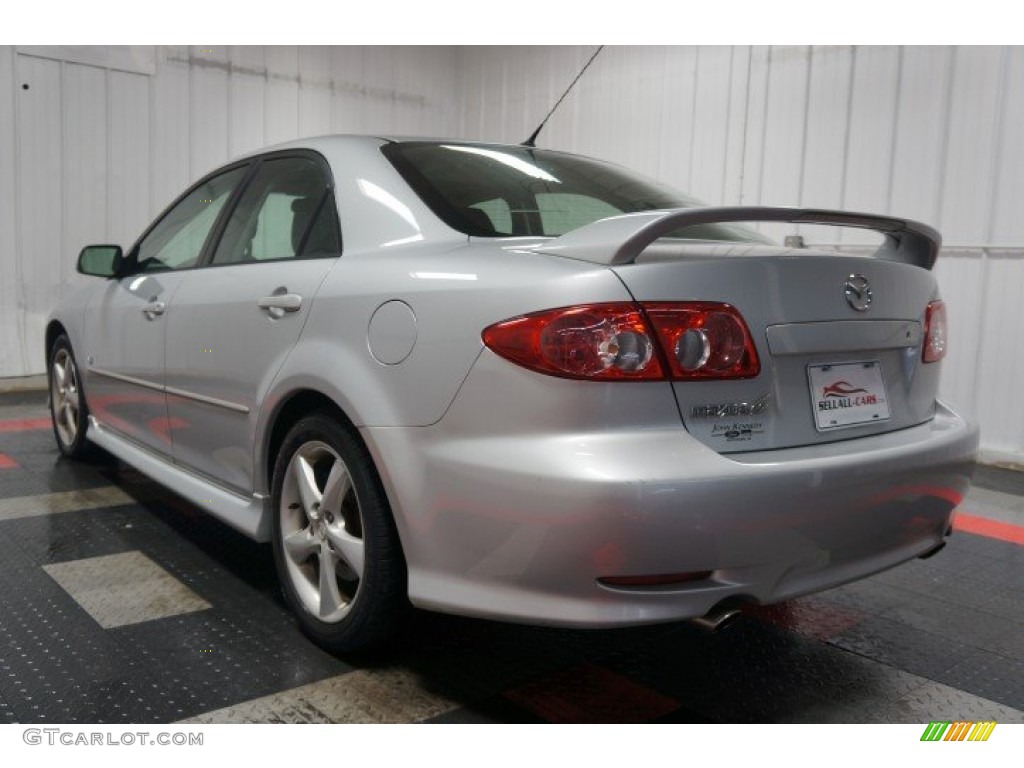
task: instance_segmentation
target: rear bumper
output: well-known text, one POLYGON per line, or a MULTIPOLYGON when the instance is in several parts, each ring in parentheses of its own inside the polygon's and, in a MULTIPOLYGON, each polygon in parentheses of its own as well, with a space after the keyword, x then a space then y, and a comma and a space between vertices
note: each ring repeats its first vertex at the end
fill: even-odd
POLYGON ((708 449, 677 426, 592 433, 549 434, 531 430, 468 437, 456 428, 364 429, 390 495, 408 561, 410 600, 424 608, 498 619, 565 626, 601 627, 659 622, 702 615, 729 596, 766 604, 859 579, 930 551, 947 536, 954 510, 969 486, 978 444, 978 428, 940 404, 932 421, 896 432, 817 446, 724 456, 708 449), (684 585, 612 589, 597 583, 600 577, 680 573, 711 570, 711 577, 684 585))

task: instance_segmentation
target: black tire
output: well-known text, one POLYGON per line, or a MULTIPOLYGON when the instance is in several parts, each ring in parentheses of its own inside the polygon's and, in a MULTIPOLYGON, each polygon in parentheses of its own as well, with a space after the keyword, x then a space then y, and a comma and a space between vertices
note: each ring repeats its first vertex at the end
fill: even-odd
POLYGON ((272 484, 273 538, 274 559, 284 598, 305 633, 319 645, 333 652, 358 652, 388 640, 409 609, 405 561, 387 499, 369 453, 361 441, 327 412, 318 412, 301 419, 288 432, 277 455, 272 484), (362 573, 350 563, 359 561, 361 547, 362 573))
POLYGON ((68 337, 62 333, 55 341, 50 350, 48 364, 49 402, 53 432, 59 450, 64 456, 75 459, 86 459, 92 454, 92 445, 87 441, 88 419, 88 409, 77 363, 68 337))

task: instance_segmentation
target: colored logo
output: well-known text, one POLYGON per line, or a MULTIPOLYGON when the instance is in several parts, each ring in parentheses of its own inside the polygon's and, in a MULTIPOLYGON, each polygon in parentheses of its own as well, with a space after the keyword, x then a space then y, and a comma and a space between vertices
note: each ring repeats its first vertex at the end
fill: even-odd
POLYGON ((956 721, 952 722, 930 722, 921 737, 920 741, 987 741, 992 732, 997 724, 995 721, 975 722, 956 721))
POLYGON ((847 397, 853 394, 866 393, 867 390, 860 388, 855 388, 846 381, 839 381, 823 388, 823 396, 828 397, 847 397))

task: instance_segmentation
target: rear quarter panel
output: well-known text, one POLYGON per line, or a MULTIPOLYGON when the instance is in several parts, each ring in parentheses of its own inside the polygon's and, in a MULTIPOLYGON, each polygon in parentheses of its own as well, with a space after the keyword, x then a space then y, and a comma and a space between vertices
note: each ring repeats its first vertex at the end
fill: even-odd
POLYGON ((332 399, 357 427, 415 427, 433 424, 442 418, 483 347, 480 333, 490 324, 530 311, 579 303, 629 300, 629 293, 608 268, 489 244, 465 244, 456 247, 419 245, 344 254, 328 276, 315 299, 299 341, 284 364, 262 406, 257 445, 264 446, 277 409, 297 390, 312 389, 332 399), (398 300, 409 306, 415 318, 413 350, 398 364, 383 364, 374 357, 367 335, 372 316, 382 304, 398 300))

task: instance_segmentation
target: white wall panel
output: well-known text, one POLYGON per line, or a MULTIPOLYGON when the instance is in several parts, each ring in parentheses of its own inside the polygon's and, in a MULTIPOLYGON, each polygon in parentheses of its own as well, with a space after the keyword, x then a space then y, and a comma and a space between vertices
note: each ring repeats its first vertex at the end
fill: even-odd
POLYGON ((190 68, 190 101, 189 106, 190 128, 190 177, 195 178, 203 175, 229 158, 229 75, 226 69, 201 64, 190 68))
POLYGON ((266 102, 266 125, 265 136, 267 144, 274 144, 298 137, 298 48, 294 46, 270 46, 265 49, 267 71, 266 102))
POLYGON ((455 49, 417 48, 342 48, 161 46, 129 50, 34 47, 28 55, 11 46, 0 46, 0 378, 42 372, 43 325, 57 298, 85 279, 73 271, 77 253, 87 242, 113 242, 128 247, 150 220, 194 179, 235 155, 307 134, 339 130, 444 135, 456 132, 458 96, 455 49))
MULTIPOLYGON (((563 105, 569 108, 563 116, 557 113, 550 120, 562 119, 568 123, 583 153, 596 153, 598 147, 614 147, 610 160, 625 163, 647 173, 652 171, 650 159, 657 155, 650 114, 638 115, 631 101, 643 80, 642 58, 650 53, 644 49, 631 58, 627 49, 609 47, 604 50, 608 57, 593 67, 592 75, 578 93, 569 95, 563 105), (616 141, 615 137, 630 136, 633 140, 628 142, 616 141)), ((555 86, 557 99, 589 57, 585 49, 576 49, 577 60, 573 71, 565 73, 560 84, 555 86)), ((505 64, 506 92, 521 90, 516 70, 505 64)), ((523 141, 518 136, 532 133, 535 126, 527 128, 516 121, 518 130, 503 129, 508 141, 523 141)), ((507 103, 502 108, 506 124, 514 121, 507 103)), ((677 142, 661 150, 670 155, 679 146, 677 142)), ((541 109, 542 116, 551 108, 541 109)))
MULTIPOLYGON (((709 132, 697 130, 711 125, 700 122, 694 106, 700 103, 697 92, 701 90, 700 50, 694 46, 655 48, 656 56, 651 59, 653 88, 647 92, 657 94, 656 101, 664 106, 653 114, 642 101, 636 100, 630 106, 633 118, 639 121, 657 119, 650 139, 642 143, 647 154, 642 170, 700 194, 693 186, 694 178, 705 175, 705 189, 711 185, 706 176, 713 176, 716 162, 722 153, 716 152, 709 132)), ((705 62, 703 74, 706 85, 704 92, 713 87, 722 70, 711 70, 711 62, 705 62)), ((605 108, 616 109, 616 90, 605 92, 605 108)), ((615 133, 611 133, 601 142, 606 146, 615 143, 615 133)), ((593 114, 591 120, 603 121, 600 114, 593 114)), ((599 60, 594 65, 604 67, 607 63, 599 60)))
POLYGON ((261 46, 229 46, 226 50, 226 56, 234 74, 246 74, 266 78, 266 60, 267 54, 265 48, 261 46))
POLYGON ((347 47, 334 47, 332 51, 331 71, 334 78, 334 92, 332 97, 330 121, 332 133, 359 133, 364 131, 365 118, 362 112, 361 83, 363 83, 363 58, 361 50, 347 47))
MULTIPOLYGON (((896 123, 896 104, 900 70, 900 49, 892 46, 880 47, 860 47, 855 50, 845 182, 842 206, 851 210, 882 214, 887 211, 889 186, 893 155, 892 149, 896 123)), ((877 242, 877 237, 862 230, 841 230, 840 243, 869 244, 877 242)))
POLYGON ((235 156, 255 150, 266 145, 265 137, 266 76, 235 73, 230 80, 230 115, 229 156, 235 156))
MULTIPOLYGON (((498 136, 504 136, 502 122, 504 118, 504 86, 503 69, 506 62, 498 61, 496 73, 490 66, 485 73, 483 65, 477 70, 481 77, 481 82, 477 96, 479 108, 477 111, 479 119, 476 129, 479 133, 472 133, 468 134, 475 138, 493 137, 496 141, 498 136)), ((567 119, 566 115, 562 115, 563 120, 567 119)))
MULTIPOLYGON (((814 47, 810 55, 806 126, 806 137, 803 153, 800 205, 823 208, 842 208, 850 134, 850 116, 853 70, 853 48, 849 46, 814 47)), ((808 244, 838 242, 836 228, 803 226, 798 229, 808 244)), ((782 202, 770 198, 768 203, 782 202)))
POLYGON ((67 259, 63 257, 61 226, 55 226, 64 216, 63 172, 62 63, 23 55, 17 55, 17 138, 16 159, 18 234, 16 266, 13 277, 19 293, 18 300, 17 326, 23 339, 22 364, 36 371, 43 370, 42 344, 32 342, 43 338, 45 320, 56 296, 61 292, 67 259), (29 85, 28 89, 21 89, 20 84, 29 85))
POLYGON ((750 53, 749 76, 743 97, 746 101, 745 136, 742 152, 740 196, 737 202, 746 205, 756 205, 760 203, 761 182, 767 126, 767 114, 770 95, 770 75, 772 48, 766 46, 753 46, 750 53))
POLYGON ((849 138, 849 115, 853 52, 850 46, 832 46, 812 49, 809 67, 810 74, 808 91, 806 139, 804 147, 804 155, 801 202, 820 207, 838 207, 842 205, 847 146, 849 138))
POLYGON ((397 116, 394 125, 403 126, 406 132, 417 135, 452 136, 456 134, 459 120, 459 107, 457 83, 458 68, 457 55, 455 48, 435 48, 420 46, 403 49, 403 56, 396 68, 397 72, 407 71, 411 78, 400 95, 406 111, 397 116))
POLYGON ((747 142, 748 118, 748 100, 747 96, 749 92, 752 60, 752 49, 748 46, 733 46, 731 50, 731 76, 729 82, 729 113, 724 131, 727 137, 724 162, 725 170, 725 177, 723 185, 724 197, 718 202, 722 204, 736 204, 742 199, 742 188, 745 163, 745 149, 747 142))
POLYGON ((526 138, 532 128, 527 127, 528 118, 527 113, 532 111, 527 95, 532 89, 527 84, 538 80, 541 75, 538 61, 533 57, 526 56, 520 59, 522 69, 514 83, 507 83, 504 79, 501 94, 501 111, 502 131, 506 141, 515 141, 512 136, 521 136, 520 141, 526 138))
POLYGON ((329 85, 332 78, 332 48, 328 46, 301 46, 298 51, 299 55, 299 70, 304 81, 314 84, 323 85, 329 85))
POLYGON ((953 53, 950 47, 910 46, 904 49, 899 92, 897 122, 892 165, 889 210, 904 216, 924 221, 937 221, 941 211, 942 180, 948 133, 953 53))
POLYGON ((151 134, 150 123, 149 78, 142 75, 111 71, 108 79, 109 105, 109 146, 108 150, 109 176, 107 235, 110 241, 126 248, 130 246, 151 214, 149 175, 151 134))
MULTIPOLYGON (((152 150, 150 160, 150 217, 154 217, 182 192, 189 181, 194 177, 191 167, 190 114, 190 68, 186 49, 182 55, 159 57, 157 64, 157 72, 151 86, 152 122, 152 150)), ((135 222, 140 230, 145 222, 135 222)))
MULTIPOLYGON (((772 52, 767 87, 768 96, 764 130, 764 147, 771 147, 771 151, 762 153, 759 174, 759 186, 756 199, 763 201, 770 200, 782 205, 797 205, 800 201, 802 185, 810 71, 810 49, 803 46, 775 47, 772 52)), ((767 236, 780 239, 795 229, 792 225, 769 225, 760 228, 767 236)))
MULTIPOLYGON (((526 53, 532 57, 543 56, 549 68, 545 83, 540 87, 533 89, 543 101, 539 103, 532 101, 531 114, 526 123, 528 137, 533 132, 568 86, 572 79, 593 53, 593 48, 567 46, 547 49, 531 49, 526 53)), ((570 94, 559 110, 553 115, 543 131, 544 137, 541 146, 572 146, 580 124, 580 104, 587 100, 582 87, 579 95, 570 94)), ((589 87, 589 93, 602 93, 598 78, 603 68, 595 64, 594 71, 595 79, 589 87)), ((485 99, 490 94, 490 84, 485 78, 480 84, 480 92, 485 99)), ((517 134, 507 136, 509 141, 524 141, 517 134)), ((598 125, 586 124, 589 129, 599 129, 605 124, 602 120, 598 125)), ((615 160, 614 156, 609 154, 608 159, 615 160)), ((463 104, 464 114, 468 104, 463 104)), ((587 86, 581 81, 580 86, 587 86)))
POLYGON ((21 266, 18 245, 18 187, 16 179, 16 101, 20 85, 16 84, 15 52, 11 46, 2 46, 0 50, 0 375, 5 371, 22 371, 28 369, 24 335, 19 327, 22 321, 20 281, 19 274, 21 266))
POLYGON ((313 81, 301 80, 298 97, 299 110, 298 135, 303 137, 324 135, 330 133, 332 92, 329 85, 324 85, 322 81, 313 81))
MULTIPOLYGON (((107 166, 108 155, 107 70, 96 67, 76 64, 64 64, 62 88, 64 94, 63 139, 64 175, 62 189, 63 228, 61 252, 71 256, 80 244, 98 242, 107 234, 108 187, 107 166)), ((63 295, 73 286, 84 280, 75 270, 73 258, 59 259, 59 275, 58 294, 63 295)))
MULTIPOLYGON (((697 108, 694 112, 693 137, 689 163, 691 173, 688 188, 693 195, 712 204, 721 204, 726 198, 726 159, 728 155, 731 97, 730 85, 733 75, 734 49, 723 46, 697 48, 696 57, 696 85, 693 101, 697 108)), ((663 104, 673 98, 666 78, 665 91, 661 97, 663 104)))
POLYGON ((993 214, 991 239, 996 243, 1024 243, 1024 216, 1021 211, 1024 198, 1024 137, 1021 130, 1024 125, 1024 47, 1014 47, 1006 50, 1005 71, 1005 83, 1002 91, 1000 108, 1002 112, 996 140, 999 151, 995 158, 998 165, 998 179, 992 204, 993 214))
POLYGON ((360 97, 361 101, 360 111, 363 118, 363 130, 370 133, 382 132, 389 125, 394 125, 393 116, 393 104, 396 93, 393 85, 397 62, 394 48, 367 48, 360 50, 363 60, 360 97))
POLYGON ((551 59, 554 54, 551 49, 532 49, 536 55, 524 57, 527 68, 522 82, 517 84, 517 96, 506 105, 507 124, 506 133, 509 141, 524 141, 534 130, 550 109, 553 103, 552 98, 556 99, 561 92, 552 96, 552 91, 557 88, 552 79, 554 74, 551 59))
MULTIPOLYGON (((463 106, 458 112, 458 127, 453 133, 456 137, 474 136, 478 137, 485 135, 481 127, 485 111, 482 107, 483 94, 481 92, 489 73, 484 72, 476 57, 471 58, 469 54, 461 53, 457 61, 458 78, 457 83, 458 103, 463 106), (471 104, 475 105, 472 110, 465 107, 471 104)), ((534 91, 540 93, 545 90, 546 84, 544 80, 535 82, 534 91)), ((550 77, 550 70, 545 79, 550 77)))
POLYGON ((230 93, 230 120, 229 154, 235 156, 266 146, 265 135, 266 121, 265 116, 267 75, 262 48, 257 46, 233 46, 229 52, 231 64, 230 93))
POLYGON ((67 45, 65 46, 17 46, 17 52, 33 56, 72 63, 86 64, 98 68, 152 75, 155 70, 156 46, 132 46, 128 45, 94 46, 67 45))
MULTIPOLYGON (((950 122, 940 218, 946 242, 961 244, 986 242, 990 233, 991 209, 994 177, 999 171, 994 155, 998 133, 999 108, 1004 89, 1002 60, 1007 49, 995 47, 959 47, 954 50, 952 96, 948 117, 950 122)), ((1014 138, 1018 142, 1021 134, 1018 129, 1014 138)))
MULTIPOLYGON (((678 138, 662 146, 663 127, 662 114, 648 108, 648 104, 660 102, 664 92, 665 50, 655 47, 641 49, 635 62, 630 62, 629 49, 614 47, 608 50, 623 60, 623 67, 609 66, 607 61, 600 64, 604 72, 611 72, 619 80, 626 79, 625 88, 628 97, 615 105, 620 116, 621 131, 606 137, 606 142, 624 134, 637 137, 637 141, 631 142, 632 154, 626 162, 644 173, 657 175, 662 165, 661 158, 666 154, 684 157, 687 174, 692 175, 691 157, 693 142, 693 118, 678 125, 670 123, 666 126, 669 134, 678 138)), ((683 75, 686 79, 692 105, 696 84, 696 49, 692 49, 692 54, 686 58, 686 70, 683 75)), ((616 93, 621 93, 619 86, 602 93, 606 108, 613 107, 616 93)), ((609 130, 616 127, 601 120, 601 115, 588 115, 588 121, 603 121, 609 130)), ((580 101, 579 112, 582 117, 585 102, 580 101)))
POLYGON ((314 136, 330 133, 332 92, 331 85, 331 57, 329 48, 322 46, 304 46, 299 49, 300 86, 299 93, 299 136, 314 136))

